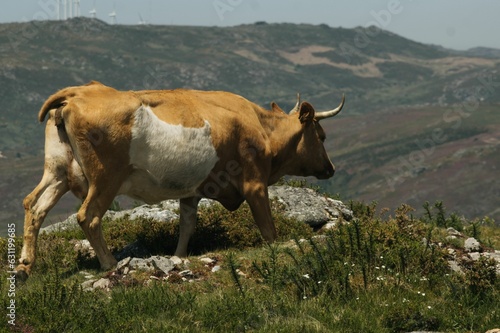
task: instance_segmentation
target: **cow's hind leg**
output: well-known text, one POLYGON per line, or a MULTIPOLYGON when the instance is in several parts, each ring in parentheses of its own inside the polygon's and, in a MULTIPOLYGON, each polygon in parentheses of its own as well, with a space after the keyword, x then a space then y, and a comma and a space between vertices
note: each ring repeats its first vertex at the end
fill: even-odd
POLYGON ((54 109, 47 121, 45 133, 45 158, 44 173, 41 181, 31 193, 25 198, 23 202, 25 210, 23 245, 21 256, 19 260, 20 264, 16 268, 17 274, 21 279, 26 278, 30 273, 36 257, 36 244, 40 228, 47 214, 59 200, 69 189, 67 174, 70 156, 68 152, 70 149, 67 138, 64 130, 55 126, 54 115, 54 109))
POLYGON ((46 169, 41 181, 35 189, 25 198, 23 202, 25 210, 23 245, 19 264, 16 269, 18 277, 22 279, 26 279, 30 273, 36 257, 36 244, 40 228, 48 212, 69 189, 65 173, 61 170, 57 170, 46 169))
POLYGON ((77 214, 77 219, 87 238, 95 252, 100 264, 102 270, 107 270, 116 266, 117 262, 108 247, 103 236, 101 220, 103 216, 111 204, 117 192, 116 186, 104 187, 101 191, 95 187, 90 186, 88 194, 77 214))

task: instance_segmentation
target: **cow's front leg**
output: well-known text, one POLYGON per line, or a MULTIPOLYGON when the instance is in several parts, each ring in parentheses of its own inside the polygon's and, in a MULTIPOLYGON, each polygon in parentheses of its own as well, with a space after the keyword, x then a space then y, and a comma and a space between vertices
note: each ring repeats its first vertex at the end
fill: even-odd
POLYGON ((264 239, 269 243, 274 242, 277 237, 276 229, 272 217, 268 193, 267 186, 263 184, 254 184, 250 183, 245 186, 245 193, 246 200, 251 209, 253 217, 264 239))
POLYGON ((200 198, 198 197, 192 197, 188 198, 180 199, 180 233, 177 247, 174 255, 180 257, 187 257, 187 249, 190 238, 194 232, 197 220, 197 208, 200 198))

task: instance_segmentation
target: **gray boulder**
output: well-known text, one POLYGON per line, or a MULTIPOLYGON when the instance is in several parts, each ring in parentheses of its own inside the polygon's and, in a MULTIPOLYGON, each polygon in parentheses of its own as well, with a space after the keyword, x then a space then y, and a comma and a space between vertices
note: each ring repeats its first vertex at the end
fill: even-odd
POLYGON ((341 218, 350 221, 353 217, 352 212, 340 201, 332 199, 320 194, 313 190, 308 188, 300 188, 288 186, 271 186, 269 189, 269 195, 271 199, 276 199, 284 205, 286 216, 294 218, 311 226, 317 228, 330 223, 336 223, 341 218))

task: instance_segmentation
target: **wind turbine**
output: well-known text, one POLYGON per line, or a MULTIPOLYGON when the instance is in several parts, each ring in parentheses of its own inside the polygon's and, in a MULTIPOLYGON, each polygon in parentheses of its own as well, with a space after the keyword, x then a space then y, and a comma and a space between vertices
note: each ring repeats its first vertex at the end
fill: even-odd
POLYGON ((62 0, 63 2, 64 11, 63 20, 66 20, 68 18, 67 13, 67 0, 62 0))
POLYGON ((74 0, 74 6, 75 4, 74 13, 74 17, 79 17, 80 15, 80 0, 74 0))
POLYGON ((95 6, 95 0, 93 4, 93 9, 89 11, 89 14, 92 16, 90 17, 94 19, 96 18, 96 14, 97 12, 95 6))
POLYGON ((109 15, 110 18, 111 16, 111 24, 116 24, 116 17, 117 15, 115 9, 113 9, 113 10, 109 15))
POLYGON ((141 13, 138 13, 139 17, 138 25, 145 25, 147 24, 147 20, 146 22, 142 17, 141 13))

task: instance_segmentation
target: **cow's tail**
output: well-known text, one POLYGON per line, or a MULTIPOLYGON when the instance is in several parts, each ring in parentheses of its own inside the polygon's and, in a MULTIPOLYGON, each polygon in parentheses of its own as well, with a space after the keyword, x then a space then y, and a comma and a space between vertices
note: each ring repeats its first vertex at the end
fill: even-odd
POLYGON ((72 97, 68 90, 64 89, 54 94, 47 99, 41 108, 38 115, 38 120, 43 123, 45 119, 48 112, 53 109, 57 109, 66 105, 69 98, 72 97))
POLYGON ((87 86, 103 86, 103 84, 99 82, 95 81, 91 81, 83 86, 69 87, 63 89, 57 92, 48 98, 43 105, 40 110, 38 116, 38 120, 43 123, 45 119, 48 112, 53 109, 58 109, 62 107, 66 106, 71 98, 75 97, 82 87, 87 86))

